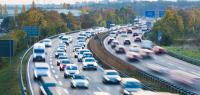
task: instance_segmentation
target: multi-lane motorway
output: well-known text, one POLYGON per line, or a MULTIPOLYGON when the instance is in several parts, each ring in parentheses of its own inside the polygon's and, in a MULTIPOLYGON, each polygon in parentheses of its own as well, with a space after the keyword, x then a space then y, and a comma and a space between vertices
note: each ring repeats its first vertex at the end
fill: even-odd
MULTIPOLYGON (((74 40, 67 48, 67 52, 66 50, 67 55, 70 59, 71 62, 78 65, 79 66, 80 74, 83 75, 84 75, 89 78, 89 88, 87 89, 72 89, 70 86, 70 79, 65 79, 64 76, 64 72, 59 70, 59 68, 56 63, 56 59, 54 56, 54 52, 57 48, 59 43, 59 39, 58 38, 52 39, 52 47, 48 48, 47 49, 47 53, 46 62, 49 64, 51 72, 51 77, 55 78, 55 79, 57 82, 57 86, 63 88, 66 94, 67 95, 67 93, 70 95, 94 95, 94 92, 106 92, 111 94, 112 95, 120 95, 120 86, 118 85, 106 85, 102 83, 102 80, 104 68, 98 67, 97 71, 83 71, 82 68, 82 63, 78 62, 74 57, 73 49, 73 45, 75 44, 78 33, 73 33, 75 34, 70 34, 74 39, 74 40)), ((31 56, 29 61, 28 68, 28 74, 29 78, 28 82, 30 83, 30 89, 32 89, 32 94, 35 95, 40 95, 40 90, 39 86, 40 86, 39 82, 34 80, 33 77, 33 73, 34 63, 32 62, 32 58, 31 56)))
MULTIPOLYGON (((200 86, 199 82, 200 76, 200 67, 196 66, 178 59, 170 56, 166 54, 162 55, 152 55, 152 59, 147 59, 143 60, 142 58, 139 62, 131 62, 127 61, 125 54, 119 54, 115 53, 115 50, 111 48, 111 46, 107 44, 109 37, 107 37, 104 41, 104 45, 107 51, 121 59, 130 64, 138 68, 139 69, 154 75, 173 84, 178 86, 189 90, 193 92, 200 93, 200 86), (160 68, 166 68, 164 69, 165 74, 159 74, 151 71, 153 70, 149 69, 149 65, 150 65, 153 64, 153 66, 156 66, 160 68), (187 76, 183 76, 178 74, 174 76, 172 75, 177 71, 185 72, 187 76), (190 80, 192 76, 193 78, 194 76, 198 78, 194 80, 197 82, 195 82, 192 80, 190 80), (181 81, 174 80, 173 76, 174 77, 176 77, 178 79, 185 79, 183 80, 179 80, 181 81), (179 82, 182 81, 183 81, 185 80, 185 82, 179 82), (186 83, 189 81, 191 83, 186 83), (181 78, 178 78, 179 77, 181 78)), ((126 37, 121 37, 121 35, 118 35, 116 39, 116 41, 117 39, 122 46, 123 44, 123 42, 126 37)), ((130 33, 130 35, 128 34, 128 38, 131 39, 131 43, 141 45, 140 43, 136 43, 134 42, 134 38, 130 33)), ((142 30, 137 29, 139 30, 135 30, 132 32, 138 32, 142 30)), ((127 46, 126 47, 127 50, 131 47, 127 46)))

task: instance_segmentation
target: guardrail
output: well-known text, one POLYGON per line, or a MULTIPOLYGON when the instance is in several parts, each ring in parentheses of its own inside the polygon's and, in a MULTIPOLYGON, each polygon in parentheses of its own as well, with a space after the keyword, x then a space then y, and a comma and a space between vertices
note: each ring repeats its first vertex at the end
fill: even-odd
MULTIPOLYGON (((24 54, 20 59, 20 65, 19 69, 21 70, 19 70, 20 76, 19 74, 20 78, 20 82, 19 80, 20 84, 20 89, 22 93, 22 95, 27 95, 27 87, 23 84, 25 84, 23 80, 23 63, 24 59, 28 54, 33 47, 33 45, 29 48, 28 48, 24 54)), ((28 85, 27 84, 29 92, 30 95, 34 95, 33 92, 33 91, 34 90, 30 89, 29 85, 30 87, 29 83, 27 83, 28 85)), ((55 38, 59 36, 59 35, 60 34, 49 37, 47 38, 51 39, 55 38)), ((81 31, 82 30, 78 30, 78 31, 68 32, 65 34, 70 34, 75 33, 79 31, 81 31)), ((26 73, 26 75, 26 81, 28 78, 26 73)), ((40 39, 39 43, 41 41, 40 39)))
MULTIPOLYGON (((105 49, 103 42, 106 37, 107 37, 108 33, 103 33, 105 34, 100 34, 94 37, 93 40, 90 41, 88 46, 91 51, 92 51, 94 55, 99 61, 100 62, 109 67, 113 69, 120 69, 115 65, 119 64, 118 65, 122 67, 122 66, 124 67, 123 70, 121 70, 118 70, 122 73, 120 74, 124 74, 128 75, 126 71, 123 71, 125 70, 129 70, 128 71, 129 72, 134 72, 136 77, 140 79, 150 80, 154 82, 156 84, 154 85, 159 85, 168 91, 174 93, 178 93, 182 95, 199 95, 196 93, 194 93, 186 89, 176 86, 169 82, 157 77, 156 76, 151 74, 147 72, 145 72, 133 66, 114 56, 109 52, 105 49), (118 63, 117 64, 113 64, 112 62, 118 63), (109 56, 109 59, 105 57, 109 56), (99 51, 101 52, 98 52, 99 51)), ((151 88, 145 85, 144 85, 146 89, 155 90, 151 88)))
POLYGON ((187 56, 185 56, 181 54, 171 51, 167 50, 169 51, 167 51, 170 56, 174 57, 187 62, 195 65, 200 66, 200 60, 195 59, 187 56))

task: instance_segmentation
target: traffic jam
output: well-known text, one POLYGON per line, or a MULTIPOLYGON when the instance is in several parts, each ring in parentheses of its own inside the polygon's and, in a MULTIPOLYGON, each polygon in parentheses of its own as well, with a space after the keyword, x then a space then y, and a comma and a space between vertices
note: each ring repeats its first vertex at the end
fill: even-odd
MULTIPOLYGON (((102 32, 109 31, 103 28, 101 31, 96 29, 87 29, 89 30, 79 32, 77 37, 66 35, 65 33, 61 33, 58 38, 58 46, 54 46, 52 43, 52 39, 45 39, 42 41, 34 44, 33 49, 34 76, 34 80, 40 84, 40 89, 41 95, 71 95, 65 88, 58 86, 58 82, 56 80, 53 76, 50 68, 50 64, 47 61, 47 53, 46 49, 56 47, 53 55, 57 61, 54 63, 62 74, 63 72, 63 78, 70 82, 71 89, 86 89, 84 90, 90 89, 90 82, 93 81, 89 79, 88 76, 82 75, 81 72, 89 71, 94 72, 99 69, 98 61, 94 57, 91 51, 87 48, 87 44, 90 38, 102 32), (74 42, 72 50, 75 60, 76 58, 76 63, 81 63, 81 66, 74 63, 69 57, 68 47, 73 44, 71 43, 74 42)), ((119 54, 126 54, 127 60, 132 61, 138 61, 144 58, 151 58, 151 54, 155 53, 156 54, 161 54, 166 52, 164 48, 158 46, 154 46, 152 50, 147 49, 151 46, 145 44, 143 50, 136 44, 132 44, 130 40, 126 36, 130 34, 134 37, 134 41, 138 43, 142 43, 141 37, 138 36, 141 34, 134 33, 128 29, 121 28, 119 31, 110 31, 110 37, 107 43, 119 54), (116 38, 120 36, 125 38, 123 45, 120 45, 119 41, 116 38), (128 51, 126 48, 127 46, 131 47, 128 51)), ((115 70, 103 70, 103 75, 101 81, 104 85, 111 84, 116 84, 120 86, 119 95, 133 95, 131 94, 141 95, 141 92, 144 93, 150 92, 152 93, 154 92, 142 90, 142 83, 138 80, 134 78, 122 78, 119 73, 115 70)), ((100 92, 95 91, 92 95, 113 95, 109 93, 104 91, 98 91, 100 92)), ((147 41, 144 43, 150 43, 152 46, 152 42, 147 41)), ((142 94, 143 95, 150 95, 148 94, 142 94)))

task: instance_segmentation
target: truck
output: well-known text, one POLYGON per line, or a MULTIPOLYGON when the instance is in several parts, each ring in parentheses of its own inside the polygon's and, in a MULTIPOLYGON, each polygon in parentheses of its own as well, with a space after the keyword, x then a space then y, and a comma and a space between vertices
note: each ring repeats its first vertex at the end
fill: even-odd
POLYGON ((40 61, 44 61, 45 62, 46 55, 45 52, 45 44, 43 43, 35 43, 33 47, 33 62, 40 61))

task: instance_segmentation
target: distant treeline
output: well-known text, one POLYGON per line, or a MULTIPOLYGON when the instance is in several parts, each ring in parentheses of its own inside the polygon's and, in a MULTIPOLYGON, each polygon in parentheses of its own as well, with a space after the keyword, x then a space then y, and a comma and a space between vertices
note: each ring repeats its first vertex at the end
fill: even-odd
POLYGON ((153 10, 157 11, 160 10, 164 10, 170 7, 178 9, 186 9, 196 7, 200 7, 200 1, 196 1, 190 2, 180 0, 179 2, 162 1, 154 2, 143 1, 137 2, 132 2, 116 3, 100 4, 89 4, 88 6, 92 8, 93 9, 108 8, 120 9, 122 7, 127 7, 127 6, 131 7, 136 11, 137 15, 144 16, 144 12, 147 10, 153 10))
POLYGON ((182 10, 184 9, 177 10, 169 8, 168 10, 167 8, 166 14, 162 19, 156 22, 153 28, 151 33, 148 34, 149 38, 157 43, 164 45, 170 45, 175 44, 178 42, 180 44, 187 44, 200 45, 199 43, 200 41, 200 17, 199 19, 200 13, 200 9, 196 8, 188 9, 182 10), (159 35, 163 37, 162 38, 159 42, 158 38, 159 35))

